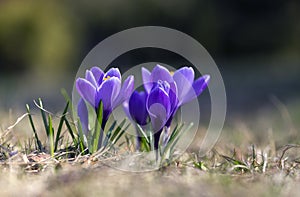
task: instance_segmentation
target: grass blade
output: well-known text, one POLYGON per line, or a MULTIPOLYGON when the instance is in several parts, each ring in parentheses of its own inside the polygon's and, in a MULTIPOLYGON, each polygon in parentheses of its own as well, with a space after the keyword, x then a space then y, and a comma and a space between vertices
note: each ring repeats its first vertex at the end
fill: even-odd
POLYGON ((43 107, 43 103, 41 98, 37 99, 39 100, 40 109, 44 125, 47 136, 49 136, 49 129, 48 131, 49 127, 47 121, 46 114, 43 107))
POLYGON ((35 128, 32 117, 30 112, 30 108, 28 104, 26 104, 26 107, 30 123, 35 136, 36 142, 38 146, 39 150, 40 151, 44 150, 43 149, 41 142, 42 141, 40 141, 35 128))
POLYGON ((80 152, 84 152, 85 148, 84 145, 84 137, 82 129, 82 126, 80 121, 78 118, 78 133, 79 131, 78 140, 79 144, 80 152))
MULTIPOLYGON (((171 156, 174 152, 174 149, 176 145, 180 139, 183 134, 188 132, 193 126, 195 124, 191 123, 190 124, 184 131, 181 131, 182 127, 181 128, 178 132, 178 133, 174 139, 173 143, 171 142, 170 152, 171 156)), ((182 125, 183 127, 183 124, 182 125)))
POLYGON ((66 117, 65 115, 63 118, 65 123, 70 135, 71 135, 73 141, 75 146, 76 146, 77 142, 76 138, 74 134, 74 128, 73 130, 69 122, 66 117))
POLYGON ((124 119, 116 129, 113 133, 113 134, 110 139, 110 141, 114 141, 114 140, 118 135, 121 130, 126 122, 126 119, 124 119))
POLYGON ((147 135, 144 131, 142 127, 138 124, 136 124, 136 128, 138 132, 139 133, 143 136, 139 139, 141 139, 140 146, 141 150, 144 150, 148 152, 151 150, 152 144, 151 140, 152 138, 147 136, 147 135))
MULTIPOLYGON (((175 136, 178 131, 179 130, 181 129, 178 129, 179 125, 180 124, 176 124, 176 125, 172 133, 171 134, 170 138, 171 140, 174 136, 174 134, 175 136)), ((184 126, 182 125, 184 124, 180 125, 180 127, 184 126)))
POLYGON ((192 128, 193 124, 192 122, 188 127, 188 128, 183 131, 182 130, 184 124, 179 125, 181 126, 176 126, 173 131, 171 136, 166 146, 162 151, 162 157, 161 161, 163 162, 166 158, 168 154, 171 158, 172 157, 174 148, 177 143, 182 135, 186 132, 192 128))
POLYGON ((112 144, 116 144, 120 138, 124 135, 125 131, 129 128, 130 124, 130 122, 119 134, 113 141, 112 144))
POLYGON ((49 129, 48 127, 49 131, 49 142, 50 150, 50 154, 53 158, 54 155, 54 151, 55 153, 54 148, 54 130, 52 126, 52 118, 50 114, 49 113, 48 119, 49 125, 49 129))
POLYGON ((97 151, 98 147, 101 147, 102 145, 103 131, 101 127, 102 126, 103 114, 103 105, 102 101, 100 101, 97 112, 97 117, 95 123, 95 129, 94 134, 92 139, 93 141, 92 148, 92 152, 90 153, 93 153, 97 151))
POLYGON ((71 102, 71 100, 66 90, 67 89, 62 88, 61 90, 61 94, 62 94, 66 102, 72 103, 71 102))
POLYGON ((54 150, 57 151, 58 144, 60 137, 61 132, 64 121, 64 119, 68 110, 69 104, 69 103, 68 101, 64 109, 62 117, 60 119, 59 125, 57 131, 55 143, 55 146, 54 150))
POLYGON ((105 137, 103 144, 104 147, 106 147, 109 140, 111 136, 116 125, 117 121, 114 121, 110 128, 109 129, 105 137))
MULTIPOLYGON (((62 94, 67 103, 69 103, 68 109, 69 108, 71 112, 71 114, 73 114, 73 105, 70 105, 70 103, 72 103, 71 99, 68 94, 66 90, 63 87, 61 90, 61 94, 62 94)), ((71 136, 74 143, 76 144, 76 140, 77 141, 74 135, 74 130, 75 130, 77 129, 72 129, 72 128, 69 122, 66 117, 65 115, 64 117, 65 123, 71 136)))
MULTIPOLYGON (((62 88, 61 90, 61 94, 62 94, 66 102, 70 103, 68 104, 72 103, 71 99, 68 94, 66 90, 67 89, 62 88)), ((72 114, 73 114, 73 106, 71 105, 69 105, 69 108, 72 114)))
POLYGON ((136 124, 138 132, 141 134, 142 134, 143 138, 145 138, 146 142, 150 144, 150 141, 147 135, 143 130, 139 124, 136 124))

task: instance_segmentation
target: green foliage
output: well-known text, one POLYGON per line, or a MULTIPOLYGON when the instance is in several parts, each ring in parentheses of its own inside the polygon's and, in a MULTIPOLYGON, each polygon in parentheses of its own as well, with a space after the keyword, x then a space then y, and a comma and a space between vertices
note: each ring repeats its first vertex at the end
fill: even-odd
POLYGON ((48 120, 49 126, 48 130, 49 136, 48 135, 50 150, 50 154, 53 158, 54 154, 54 130, 52 126, 52 118, 50 114, 49 113, 48 120))
POLYGON ((97 112, 97 117, 95 121, 95 129, 92 136, 91 141, 91 147, 90 145, 89 150, 91 154, 96 152, 99 149, 97 148, 102 146, 103 133, 103 129, 102 131, 101 127, 103 119, 103 104, 100 100, 97 112))
MULTIPOLYGON (((73 141, 72 146, 73 146, 77 147, 78 145, 77 139, 76 139, 74 131, 69 121, 66 117, 69 108, 69 104, 68 100, 67 102, 62 115, 61 114, 60 119, 58 127, 55 133, 55 130, 53 126, 53 121, 52 114, 46 110, 45 111, 44 106, 42 100, 42 99, 38 98, 38 103, 34 102, 36 105, 40 110, 41 115, 44 127, 44 130, 48 139, 49 150, 48 150, 51 156, 54 156, 55 152, 59 151, 58 150, 59 142, 63 140, 62 131, 64 123, 73 141)), ((32 116, 29 105, 27 103, 26 107, 28 114, 29 121, 33 132, 34 134, 35 141, 38 148, 38 151, 42 152, 46 151, 45 150, 39 138, 32 116)))
POLYGON ((26 107, 30 123, 31 126, 35 137, 36 143, 39 149, 39 151, 43 151, 43 148, 40 140, 39 139, 38 135, 35 128, 32 117, 30 112, 30 108, 28 104, 26 104, 26 107))
MULTIPOLYGON (((48 142, 49 152, 51 156, 55 156, 55 152, 59 151, 59 146, 64 140, 63 131, 64 125, 72 140, 72 143, 68 144, 70 148, 73 147, 81 153, 88 153, 93 154, 105 151, 116 147, 122 137, 125 136, 125 140, 127 144, 128 150, 132 150, 133 145, 138 143, 140 145, 136 151, 148 152, 152 151, 157 151, 157 159, 160 158, 159 162, 163 163, 175 160, 174 159, 174 153, 176 149, 176 146, 184 133, 188 132, 193 125, 191 124, 185 127, 183 123, 178 123, 172 131, 168 135, 170 136, 162 136, 163 132, 160 137, 159 149, 155 150, 154 145, 154 135, 151 127, 142 128, 140 125, 136 125, 136 129, 139 135, 140 142, 134 142, 134 138, 124 134, 129 127, 130 127, 131 123, 126 124, 126 118, 118 124, 116 120, 110 125, 102 125, 103 119, 103 103, 100 101, 96 115, 94 126, 91 130, 87 131, 87 136, 83 133, 81 121, 77 119, 77 130, 72 123, 68 120, 67 115, 70 108, 70 101, 65 91, 64 95, 67 101, 62 114, 59 118, 58 126, 56 130, 54 129, 53 118, 53 114, 44 109, 44 105, 42 99, 38 99, 38 103, 34 101, 34 102, 39 109, 46 135, 48 139, 48 142)), ((40 140, 33 121, 29 105, 26 105, 30 124, 34 135, 36 146, 39 152, 43 152, 46 151, 40 140)))
MULTIPOLYGON (((138 151, 146 152, 155 151, 157 154, 157 159, 159 158, 160 160, 159 162, 162 164, 166 162, 169 162, 174 160, 174 153, 176 149, 176 146, 181 138, 183 134, 189 131, 193 125, 193 123, 192 123, 185 128, 183 123, 178 123, 175 127, 170 134, 166 134, 170 136, 164 136, 164 131, 161 132, 161 136, 160 137, 158 150, 155 150, 154 143, 154 134, 151 127, 146 128, 142 128, 140 125, 136 124, 136 129, 140 137, 139 138, 139 142, 137 141, 138 139, 137 138, 135 143, 140 143, 140 146, 135 146, 139 149, 138 151), (166 139, 163 138, 168 138, 166 139), (158 156, 159 153, 159 157, 158 156)), ((163 128, 166 129, 168 128, 163 128)))

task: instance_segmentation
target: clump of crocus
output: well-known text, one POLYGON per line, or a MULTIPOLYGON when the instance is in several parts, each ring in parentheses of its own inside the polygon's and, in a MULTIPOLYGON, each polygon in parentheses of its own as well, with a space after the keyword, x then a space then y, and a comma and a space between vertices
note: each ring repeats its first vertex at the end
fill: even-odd
MULTIPOLYGON (((128 100, 134 88, 134 77, 130 76, 124 81, 122 86, 122 80, 120 72, 118 68, 111 68, 105 73, 98 67, 92 67, 91 69, 86 71, 85 78, 78 78, 76 81, 76 88, 81 98, 78 104, 77 112, 81 122, 84 131, 87 136, 89 132, 88 121, 88 110, 86 105, 86 101, 94 108, 96 112, 98 111, 100 106, 100 101, 103 106, 102 118, 101 123, 102 133, 112 111, 126 100, 128 100)), ((100 144, 103 139, 100 139, 100 144)))
POLYGON ((162 133, 164 130, 164 144, 166 144, 170 135, 170 126, 173 118, 180 106, 191 101, 201 94, 207 87, 210 77, 209 75, 205 75, 199 78, 194 81, 194 71, 192 67, 183 67, 176 71, 172 74, 169 70, 162 66, 158 65, 157 64, 151 72, 145 68, 142 68, 142 75, 145 92, 139 93, 135 93, 130 97, 128 105, 125 105, 125 109, 129 110, 131 118, 136 121, 137 124, 146 123, 144 118, 142 123, 139 118, 144 117, 150 117, 154 138, 154 146, 156 150, 159 145, 159 141, 162 133))

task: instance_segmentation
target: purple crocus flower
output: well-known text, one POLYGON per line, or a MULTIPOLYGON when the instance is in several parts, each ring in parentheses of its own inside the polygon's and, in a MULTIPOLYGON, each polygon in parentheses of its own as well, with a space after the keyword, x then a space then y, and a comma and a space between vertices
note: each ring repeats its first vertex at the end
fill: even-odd
MULTIPOLYGON (((164 127, 165 126, 169 127, 167 125, 167 124, 176 110, 177 109, 178 101, 176 94, 171 88, 171 84, 173 84, 173 87, 176 87, 176 83, 175 85, 173 81, 170 85, 167 81, 158 80, 158 82, 154 82, 151 90, 147 99, 146 104, 147 110, 149 114, 151 121, 154 137, 154 145, 155 149, 157 149, 159 144, 159 140, 164 127)), ((165 132, 169 130, 167 129, 165 132)), ((166 140, 165 138, 164 141, 166 140)))
POLYGON ((118 68, 111 68, 105 73, 98 67, 92 67, 91 69, 86 71, 85 78, 78 78, 76 81, 76 87, 78 92, 82 99, 78 102, 78 115, 82 123, 82 126, 85 131, 88 131, 88 114, 87 107, 84 101, 86 101, 97 111, 101 100, 103 104, 103 118, 101 127, 104 128, 109 116, 114 109, 130 97, 134 87, 134 76, 129 76, 124 82, 122 87, 120 82, 122 81, 120 72, 118 68))
POLYGON ((155 142, 155 148, 158 148, 159 139, 164 126, 166 128, 167 136, 168 134, 170 125, 173 118, 178 108, 184 104, 189 102, 199 96, 207 86, 210 78, 209 74, 201 77, 194 81, 194 71, 192 67, 183 67, 176 71, 175 71, 173 75, 164 67, 157 65, 150 73, 146 68, 142 68, 142 72, 144 87, 148 95, 146 103, 147 110, 149 114, 154 132, 155 142))
POLYGON ((157 64, 151 72, 145 68, 142 68, 142 74, 145 91, 149 94, 152 88, 154 83, 159 81, 159 80, 168 82, 171 86, 172 90, 176 95, 178 99, 178 106, 180 106, 191 101, 201 94, 206 88, 210 79, 210 75, 205 75, 199 78, 194 81, 194 71, 192 67, 183 67, 179 69, 172 73, 164 67, 157 64))

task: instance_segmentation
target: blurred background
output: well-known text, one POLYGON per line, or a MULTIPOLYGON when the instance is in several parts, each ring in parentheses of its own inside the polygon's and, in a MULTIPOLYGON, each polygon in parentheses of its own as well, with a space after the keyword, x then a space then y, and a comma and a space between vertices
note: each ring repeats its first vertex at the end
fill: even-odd
MULTIPOLYGON (((226 86, 228 105, 228 119, 255 118, 255 114, 264 114, 264 111, 273 110, 279 114, 287 107, 288 111, 292 116, 294 122, 300 121, 300 20, 300 1, 296 0, 250 0, 230 1, 215 0, 207 1, 197 0, 183 1, 135 0, 126 2, 122 0, 100 1, 43 1, 1 0, 0 5, 0 109, 4 111, 25 109, 24 104, 40 97, 44 99, 49 110, 63 110, 64 100, 60 93, 60 88, 66 88, 70 94, 77 70, 85 56, 94 46, 107 37, 113 34, 126 29, 139 26, 163 26, 176 29, 190 35, 201 43, 207 50, 218 65, 226 86)), ((155 49, 144 49, 129 52, 116 59, 111 65, 124 69, 148 61, 162 62, 176 66, 189 65, 187 61, 177 55, 167 51, 155 49)), ((206 92, 202 102, 206 104, 208 96, 206 92)), ((210 108, 202 105, 204 111, 210 108)))

